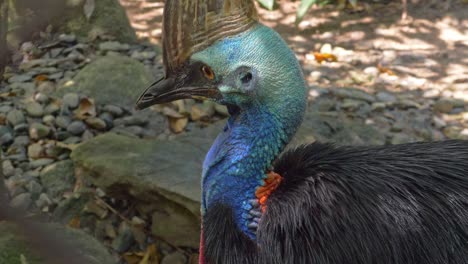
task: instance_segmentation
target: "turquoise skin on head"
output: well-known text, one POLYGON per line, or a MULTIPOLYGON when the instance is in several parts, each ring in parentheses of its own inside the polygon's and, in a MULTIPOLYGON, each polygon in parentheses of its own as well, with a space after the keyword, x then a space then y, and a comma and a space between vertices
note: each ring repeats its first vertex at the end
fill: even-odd
POLYGON ((238 110, 230 117, 224 130, 217 138, 207 155, 203 165, 202 186, 202 215, 214 204, 221 203, 231 206, 238 228, 255 241, 255 232, 247 226, 252 220, 248 213, 252 208, 250 201, 255 198, 255 190, 264 184, 265 173, 299 127, 306 107, 306 87, 300 66, 294 54, 276 32, 265 26, 258 24, 249 30, 238 35, 218 41, 204 50, 192 55, 191 61, 200 61, 211 67, 223 97, 220 103, 235 105, 238 110))

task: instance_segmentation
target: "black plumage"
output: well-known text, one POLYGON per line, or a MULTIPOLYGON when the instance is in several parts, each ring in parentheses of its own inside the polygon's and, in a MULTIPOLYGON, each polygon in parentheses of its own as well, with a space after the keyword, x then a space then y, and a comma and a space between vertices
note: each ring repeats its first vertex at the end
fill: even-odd
POLYGON ((446 141, 433 143, 417 143, 388 146, 364 147, 344 147, 315 143, 287 151, 274 163, 274 170, 284 178, 281 184, 269 197, 266 210, 261 218, 257 232, 257 243, 252 241, 236 228, 230 207, 220 204, 213 206, 204 217, 204 224, 211 228, 204 230, 204 255, 207 263, 315 264, 341 264, 346 263, 377 264, 464 264, 468 263, 468 141, 446 141))

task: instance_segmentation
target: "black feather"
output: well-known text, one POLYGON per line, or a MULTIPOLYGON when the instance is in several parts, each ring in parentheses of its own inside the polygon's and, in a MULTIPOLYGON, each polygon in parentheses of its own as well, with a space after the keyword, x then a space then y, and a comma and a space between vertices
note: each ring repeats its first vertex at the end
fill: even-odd
POLYGON ((275 171, 285 178, 268 200, 267 209, 260 221, 256 244, 236 229, 230 209, 220 205, 210 208, 204 218, 205 232, 206 263, 317 264, 427 264, 468 264, 468 141, 446 141, 434 143, 419 143, 374 147, 338 147, 316 143, 285 152, 275 165, 275 171))

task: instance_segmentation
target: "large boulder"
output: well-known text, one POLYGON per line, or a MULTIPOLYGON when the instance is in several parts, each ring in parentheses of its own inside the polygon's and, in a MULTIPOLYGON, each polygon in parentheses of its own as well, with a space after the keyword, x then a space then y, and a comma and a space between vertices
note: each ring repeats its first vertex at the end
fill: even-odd
POLYGON ((10 13, 10 26, 9 41, 11 45, 15 46, 29 39, 49 25, 62 32, 72 33, 82 37, 93 39, 100 36, 117 40, 122 42, 131 43, 136 42, 136 34, 131 26, 124 10, 118 0, 101 0, 97 1, 81 0, 18 0, 12 1, 10 13), (84 5, 88 2, 87 10, 91 10, 89 19, 85 16, 84 5), (94 6, 88 4, 94 1, 94 6))
POLYGON ((118 105, 125 106, 132 106, 141 92, 153 81, 153 77, 146 69, 143 64, 138 61, 128 57, 117 55, 108 55, 97 59, 88 65, 79 72, 72 81, 68 83, 64 86, 59 88, 58 95, 62 95, 69 92, 81 93, 96 99, 97 103, 118 105))
MULTIPOLYGON (((127 137, 110 133, 99 136, 82 144, 73 151, 71 156, 78 168, 84 171, 83 175, 89 175, 92 183, 101 188, 113 196, 131 196, 134 201, 148 202, 157 207, 157 213, 153 214, 153 233, 177 245, 184 246, 196 247, 199 239, 200 178, 203 159, 211 144, 224 125, 222 121, 203 129, 199 129, 178 137, 173 141, 153 140, 147 140, 127 137)), ((315 112, 310 112, 306 115, 304 123, 291 146, 316 140, 325 141, 332 141, 338 144, 384 144, 385 137, 377 131, 361 122, 341 119, 336 116, 328 116, 315 112)))
POLYGON ((54 252, 54 250, 61 250, 57 248, 50 248, 46 250, 40 250, 48 246, 52 247, 51 241, 61 246, 65 250, 78 254, 87 264, 113 264, 117 262, 109 253, 106 248, 93 237, 79 230, 64 227, 57 224, 45 224, 39 226, 41 235, 47 235, 47 237, 35 237, 32 239, 37 246, 33 248, 31 246, 31 240, 20 230, 24 230, 21 227, 15 224, 3 221, 0 221, 0 263, 11 264, 21 264, 25 263, 32 264, 46 264, 51 262, 44 259, 51 253, 64 255, 67 252, 54 252))

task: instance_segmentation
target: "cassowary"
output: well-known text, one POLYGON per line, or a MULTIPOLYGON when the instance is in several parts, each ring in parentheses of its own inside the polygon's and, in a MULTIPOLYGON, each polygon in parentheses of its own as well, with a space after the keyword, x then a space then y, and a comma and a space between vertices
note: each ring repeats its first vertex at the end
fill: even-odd
POLYGON ((152 105, 187 98, 207 98, 227 106, 230 117, 209 151, 203 164, 202 187, 202 232, 200 248, 200 263, 323 264, 430 264, 468 264, 468 143, 464 141, 453 141, 369 147, 339 147, 326 144, 314 143, 281 153, 301 123, 306 106, 306 86, 300 66, 294 54, 275 31, 257 22, 256 10, 252 0, 166 0, 163 34, 165 77, 150 86, 137 101, 137 108, 142 109, 152 105))

